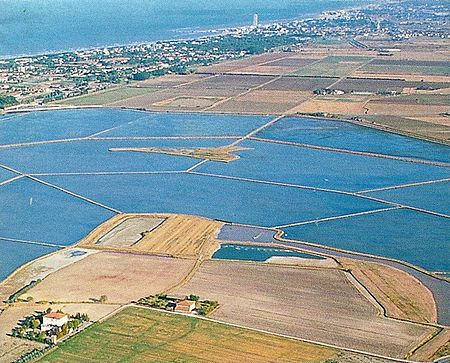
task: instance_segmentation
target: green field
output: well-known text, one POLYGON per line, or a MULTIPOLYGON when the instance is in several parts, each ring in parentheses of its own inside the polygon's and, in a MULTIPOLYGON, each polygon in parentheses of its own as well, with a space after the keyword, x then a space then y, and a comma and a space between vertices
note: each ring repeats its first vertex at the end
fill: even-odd
POLYGON ((137 96, 150 93, 155 91, 155 89, 149 88, 123 87, 105 91, 101 91, 94 93, 82 96, 65 99, 65 100, 58 102, 58 104, 65 105, 82 106, 93 105, 103 105, 122 100, 137 96))
POLYGON ((342 77, 350 74, 359 67, 364 64, 370 61, 372 58, 368 57, 358 56, 328 56, 320 62, 304 66, 292 73, 292 75, 301 76, 314 76, 337 77, 342 77))
POLYGON ((94 325, 65 342, 58 348, 40 360, 40 362, 58 362, 62 363, 79 362, 216 362, 222 363, 229 362, 324 362, 328 359, 337 357, 338 352, 333 349, 295 340, 252 331, 194 318, 134 307, 128 307, 105 321, 94 325))

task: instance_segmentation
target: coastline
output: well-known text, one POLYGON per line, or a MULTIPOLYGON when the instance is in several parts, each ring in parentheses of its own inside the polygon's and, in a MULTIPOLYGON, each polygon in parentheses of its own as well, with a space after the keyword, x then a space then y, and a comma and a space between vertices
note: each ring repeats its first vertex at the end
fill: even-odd
MULTIPOLYGON (((66 48, 44 50, 35 52, 11 54, 0 54, 0 61, 9 60, 20 58, 33 57, 87 51, 101 49, 107 49, 117 47, 121 47, 145 45, 152 45, 161 42, 172 42, 193 40, 204 37, 212 37, 222 35, 233 30, 248 29, 251 25, 249 17, 248 24, 238 23, 207 27, 188 27, 172 29, 168 29, 163 32, 170 33, 180 33, 180 36, 170 37, 166 37, 154 40, 137 40, 129 42, 115 42, 89 46, 77 46, 66 48)), ((260 22, 261 25, 266 26, 281 23, 285 23, 297 21, 305 21, 314 19, 319 17, 325 10, 309 13, 298 16, 283 18, 278 18, 260 22)), ((373 0, 359 0, 363 4, 351 6, 340 7, 332 10, 334 11, 349 10, 356 10, 366 8, 377 3, 373 0)))

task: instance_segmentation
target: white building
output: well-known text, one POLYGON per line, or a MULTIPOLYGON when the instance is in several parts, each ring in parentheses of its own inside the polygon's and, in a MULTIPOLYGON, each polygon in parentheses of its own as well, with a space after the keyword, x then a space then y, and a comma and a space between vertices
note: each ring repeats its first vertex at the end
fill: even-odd
POLYGON ((44 331, 50 330, 54 327, 61 327, 69 321, 69 318, 67 314, 55 312, 51 312, 43 316, 43 321, 41 326, 41 330, 44 331))
POLYGON ((258 25, 258 14, 254 14, 253 17, 253 27, 258 27, 259 23, 258 25))

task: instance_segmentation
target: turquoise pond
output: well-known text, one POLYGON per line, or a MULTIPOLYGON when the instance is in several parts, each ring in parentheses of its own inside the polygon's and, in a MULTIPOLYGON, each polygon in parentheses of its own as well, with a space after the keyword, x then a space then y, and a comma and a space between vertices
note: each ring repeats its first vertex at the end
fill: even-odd
POLYGON ((247 139, 238 144, 248 150, 238 151, 239 159, 230 163, 208 162, 196 166, 200 160, 186 157, 151 153, 113 152, 111 148, 142 147, 210 147, 227 145, 270 121, 273 117, 163 113, 113 109, 80 109, 7 115, 0 117, 0 183, 17 175, 5 169, 1 165, 31 175, 0 185, 0 279, 21 265, 52 248, 32 244, 13 242, 14 239, 63 246, 75 243, 95 227, 119 212, 165 212, 194 214, 230 222, 281 229, 287 233, 287 237, 359 252, 364 252, 403 260, 433 271, 450 271, 450 262, 447 256, 450 248, 449 167, 432 165, 430 161, 448 162, 449 147, 399 136, 342 122, 286 117, 254 136, 274 139, 266 141, 247 139), (273 143, 280 139, 422 159, 419 163, 273 143))
POLYGON ((218 259, 243 260, 250 261, 265 261, 275 256, 286 257, 293 257, 309 259, 323 259, 322 257, 306 253, 303 253, 291 250, 271 247, 260 245, 250 245, 228 244, 222 244, 219 249, 214 253, 213 258, 218 259))

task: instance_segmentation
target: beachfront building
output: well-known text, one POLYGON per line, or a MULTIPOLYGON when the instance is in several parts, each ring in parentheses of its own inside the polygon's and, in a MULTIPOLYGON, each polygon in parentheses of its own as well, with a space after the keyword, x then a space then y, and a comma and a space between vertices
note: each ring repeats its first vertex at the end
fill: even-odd
POLYGON ((195 308, 196 307, 196 303, 195 301, 187 300, 182 300, 177 302, 175 308, 175 312, 187 313, 191 313, 195 308))
POLYGON ((52 312, 45 314, 42 319, 43 319, 41 327, 42 332, 43 331, 47 331, 53 328, 57 327, 59 328, 68 323, 69 319, 68 315, 63 313, 55 312, 52 312))

